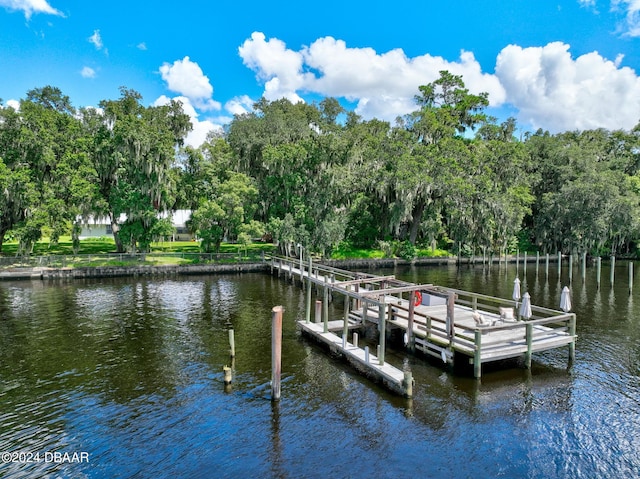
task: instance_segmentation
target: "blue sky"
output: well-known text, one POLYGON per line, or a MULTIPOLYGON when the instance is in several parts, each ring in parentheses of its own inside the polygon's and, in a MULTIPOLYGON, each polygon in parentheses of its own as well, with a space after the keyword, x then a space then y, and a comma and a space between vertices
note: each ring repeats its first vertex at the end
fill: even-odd
POLYGON ((376 1, 352 2, 329 0, 319 4, 300 2, 218 2, 210 0, 171 2, 32 0, 0 0, 0 97, 5 105, 15 105, 30 89, 51 85, 60 88, 76 107, 97 105, 103 99, 118 99, 120 85, 141 92, 145 105, 157 104, 179 97, 195 126, 189 142, 197 146, 209 130, 229 122, 234 113, 249 111, 253 102, 263 96, 271 100, 282 97, 310 102, 331 95, 367 119, 375 117, 391 121, 415 108, 412 98, 420 85, 432 82, 443 68, 462 76, 471 92, 488 91, 491 104, 488 112, 501 119, 514 115, 522 132, 542 128, 555 132, 588 128, 631 129, 640 122, 640 0, 578 0, 550 1, 492 0, 449 2, 423 0, 397 3, 376 1))

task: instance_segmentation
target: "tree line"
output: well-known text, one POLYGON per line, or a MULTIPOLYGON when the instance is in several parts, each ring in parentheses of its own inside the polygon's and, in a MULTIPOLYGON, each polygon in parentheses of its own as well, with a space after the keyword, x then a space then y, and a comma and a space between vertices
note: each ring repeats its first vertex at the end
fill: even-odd
POLYGON ((590 254, 635 254, 640 231, 640 124, 631 131, 588 130, 551 134, 543 130, 518 135, 514 118, 501 123, 487 114, 488 96, 470 94, 461 77, 442 70, 437 81, 419 87, 415 98, 417 110, 394 121, 364 120, 331 97, 312 104, 259 100, 251 112, 235 116, 223 133, 211 133, 200 148, 183 146, 192 124, 178 101, 161 106, 144 106, 138 92, 121 87, 119 99, 101 101, 98 108, 75 108, 59 89, 49 86, 29 91, 17 110, 0 104, 0 252, 6 238, 18 239, 21 253, 28 254, 45 233, 53 243, 68 233, 77 247, 82 224, 97 216, 109 218, 118 251, 147 251, 154 239, 173 233, 166 211, 192 209, 189 227, 199 237, 204 251, 215 251, 223 241, 250 242, 252 238, 271 237, 284 254, 295 254, 296 244, 326 256, 343 243, 358 248, 377 248, 409 258, 417 247, 438 247, 469 253, 499 254, 519 247, 544 252, 586 252, 590 254))

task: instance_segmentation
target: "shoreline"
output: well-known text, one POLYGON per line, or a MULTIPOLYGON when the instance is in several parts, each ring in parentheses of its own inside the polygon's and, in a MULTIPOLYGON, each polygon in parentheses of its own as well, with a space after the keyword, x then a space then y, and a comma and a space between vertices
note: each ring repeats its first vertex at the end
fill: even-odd
MULTIPOLYGON (((30 267, 0 270, 0 281, 13 280, 44 280, 100 278, 149 276, 171 276, 209 274, 224 274, 262 272, 270 271, 270 262, 256 262, 250 263, 188 265, 167 265, 151 266, 147 265, 131 266, 107 266, 70 268, 30 267)), ((457 257, 445 257, 443 258, 420 258, 409 261, 395 258, 377 259, 326 260, 318 263, 336 268, 352 269, 357 268, 373 269, 380 268, 391 268, 399 266, 425 266, 430 265, 437 266, 457 264, 457 257)), ((469 258, 465 258, 459 264, 482 264, 482 258, 477 258, 473 261, 469 258)), ((516 262, 516 257, 509 257, 507 262, 516 262)), ((526 262, 535 262, 535 257, 529 257, 526 262)), ((493 258, 493 263, 498 263, 498 258, 493 258)), ((518 259, 523 262, 523 257, 518 259)))

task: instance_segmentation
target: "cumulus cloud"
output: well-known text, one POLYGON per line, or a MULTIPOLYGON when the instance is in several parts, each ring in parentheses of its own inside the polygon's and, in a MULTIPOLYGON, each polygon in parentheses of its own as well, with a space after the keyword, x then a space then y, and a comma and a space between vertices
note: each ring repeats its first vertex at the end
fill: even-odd
POLYGON ((253 104, 255 103, 253 99, 246 95, 234 98, 225 103, 225 110, 234 115, 241 115, 253 111, 253 104))
POLYGON ((145 42, 141 42, 136 46, 139 50, 146 51, 147 49, 146 43, 145 42))
POLYGON ((519 110, 519 120, 530 124, 535 128, 540 127, 554 131, 579 130, 603 127, 609 129, 630 129, 640 121, 640 79, 633 70, 606 59, 594 51, 573 59, 569 52, 569 45, 559 42, 554 42, 542 47, 525 48, 515 45, 506 46, 497 57, 496 74, 506 91, 508 101, 519 110))
POLYGON ((60 16, 64 17, 64 15, 58 10, 54 8, 45 0, 0 0, 0 6, 1 6, 13 11, 23 11, 26 19, 29 20, 34 13, 41 13, 60 16))
MULTIPOLYGON (((205 142, 207 135, 210 131, 222 131, 222 126, 213 122, 210 120, 200 120, 199 115, 188 97, 184 96, 178 96, 171 99, 181 102, 183 110, 190 118, 193 127, 192 131, 188 134, 185 140, 185 144, 192 147, 197 148, 205 142)), ((154 106, 159 106, 168 104, 171 100, 168 96, 163 95, 154 102, 154 106)))
POLYGON ((196 62, 192 62, 187 55, 181 60, 177 60, 171 64, 165 62, 160 68, 162 79, 166 82, 169 89, 189 99, 190 103, 199 109, 206 110, 218 110, 222 107, 220 103, 212 99, 213 93, 213 88, 208 78, 196 62))
POLYGON ((624 12, 626 18, 625 19, 626 24, 624 30, 626 35, 634 37, 640 36, 640 0, 612 0, 612 8, 616 10, 620 10, 624 12))
POLYGON ((93 34, 88 38, 89 42, 93 44, 95 46, 96 50, 100 50, 104 47, 103 42, 100 34, 100 30, 94 30, 93 34))
POLYGON ((488 92, 491 105, 501 105, 505 99, 505 92, 497 78, 483 71, 472 53, 463 51, 458 61, 450 62, 440 57, 427 54, 412 58, 407 57, 401 48, 380 54, 371 48, 349 48, 344 41, 328 37, 321 38, 298 51, 288 49, 282 40, 272 38, 267 41, 264 33, 254 32, 238 50, 245 65, 252 69, 260 81, 264 82, 264 97, 270 100, 284 97, 294 101, 301 101, 299 93, 315 93, 326 96, 341 97, 357 103, 356 112, 366 118, 374 117, 389 120, 414 110, 416 106, 413 100, 420 86, 436 80, 441 70, 447 70, 454 74, 463 75, 466 86, 473 93, 488 92))
POLYGON ((83 67, 80 73, 83 78, 95 78, 96 74, 95 70, 90 67, 86 66, 84 67, 83 67))

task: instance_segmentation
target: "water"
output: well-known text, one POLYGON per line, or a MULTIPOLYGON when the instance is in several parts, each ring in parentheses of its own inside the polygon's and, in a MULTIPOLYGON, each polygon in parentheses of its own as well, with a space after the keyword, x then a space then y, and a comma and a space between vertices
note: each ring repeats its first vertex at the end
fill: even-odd
MULTIPOLYGON (((575 266, 572 288, 579 338, 574 366, 567 371, 567 348, 536 354, 531 371, 516 363, 509 369, 485 368, 481 382, 443 369, 435 362, 406 357, 401 351, 388 351, 387 361, 411 367, 416 383, 413 400, 396 397, 352 372, 350 368, 296 334, 295 321, 304 318, 305 295, 286 281, 262 274, 190 277, 171 279, 130 278, 67 282, 0 282, 0 450, 14 453, 21 462, 0 463, 1 478, 155 478, 174 477, 355 478, 366 477, 547 478, 638 477, 640 463, 640 285, 629 296, 625 262, 617 262, 615 288, 610 287, 608 270, 603 266, 601 289, 596 289, 595 268, 589 269, 584 284, 575 266), (283 377, 281 402, 270 402, 271 307, 284 305, 283 377), (235 329, 236 357, 233 365, 229 359, 228 323, 235 329), (223 366, 232 365, 236 374, 230 388, 223 385, 223 366), (68 453, 67 461, 55 461, 54 453, 68 453), (71 462, 74 453, 89 461, 71 462)), ((512 264, 508 269, 473 267, 410 268, 378 272, 421 283, 433 283, 510 298, 516 271, 512 264)), ((536 305, 558 308, 561 286, 569 283, 566 264, 560 280, 552 266, 547 277, 542 262, 538 271, 530 262, 525 278, 521 264, 517 273, 536 305)), ((343 301, 336 301, 331 307, 339 316, 343 301)))

